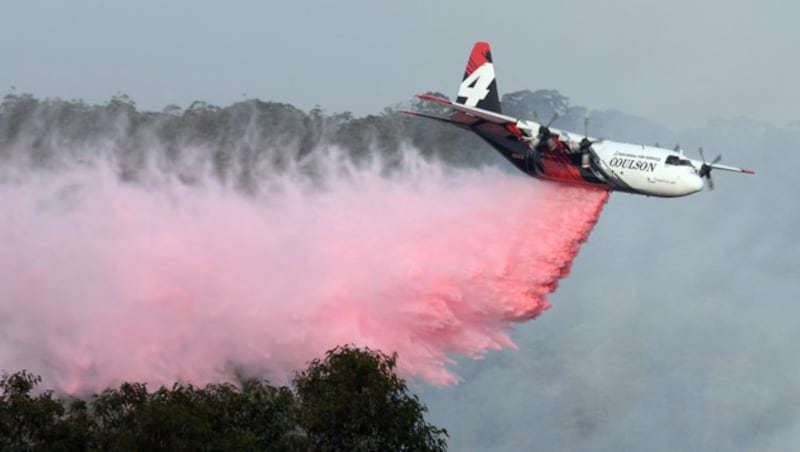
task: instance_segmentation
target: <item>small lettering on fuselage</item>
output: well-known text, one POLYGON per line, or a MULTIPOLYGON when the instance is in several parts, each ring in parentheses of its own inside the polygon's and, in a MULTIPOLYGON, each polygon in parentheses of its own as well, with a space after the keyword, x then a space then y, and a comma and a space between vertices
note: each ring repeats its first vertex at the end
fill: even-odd
POLYGON ((610 160, 609 165, 616 168, 631 169, 643 171, 648 172, 652 172, 656 169, 657 164, 653 162, 646 162, 644 161, 626 158, 619 158, 615 157, 610 160))
POLYGON ((662 158, 649 155, 640 155, 632 154, 624 152, 616 151, 615 153, 614 151, 614 156, 635 158, 654 161, 659 162, 663 159, 662 158))

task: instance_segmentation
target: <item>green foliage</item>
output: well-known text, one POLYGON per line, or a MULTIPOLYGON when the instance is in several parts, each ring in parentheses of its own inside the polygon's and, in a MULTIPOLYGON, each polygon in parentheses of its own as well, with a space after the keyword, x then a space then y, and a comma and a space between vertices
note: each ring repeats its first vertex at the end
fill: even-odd
POLYGON ((317 359, 311 362, 308 369, 298 374, 294 381, 303 417, 302 421, 313 449, 323 451, 430 450, 434 451, 445 450, 446 431, 426 423, 423 417, 426 408, 415 395, 410 395, 405 382, 394 373, 398 355, 387 356, 378 351, 344 346, 328 351, 324 360, 317 359))
POLYGON ((64 404, 52 397, 52 392, 48 391, 33 397, 32 393, 37 384, 41 383, 41 378, 26 371, 22 371, 11 375, 5 373, 0 380, 0 442, 0 450, 26 451, 33 450, 82 450, 88 441, 87 429, 73 429, 72 425, 79 425, 85 410, 85 404, 71 403, 65 408, 64 404))
POLYGON ((102 450, 148 450, 153 451, 196 450, 298 450, 304 439, 296 434, 297 409, 293 395, 287 387, 275 388, 263 381, 246 381, 241 389, 228 384, 208 385, 202 390, 189 385, 175 384, 171 390, 163 387, 150 394, 144 385, 124 383, 119 389, 110 389, 97 396, 93 404, 94 418, 97 423, 96 445, 102 450))
POLYGON ((192 451, 240 450, 289 451, 444 450, 446 432, 426 423, 423 416, 426 409, 415 396, 409 394, 405 382, 395 375, 396 355, 389 357, 377 352, 347 346, 329 351, 323 361, 315 360, 295 377, 294 388, 273 386, 262 380, 245 380, 238 386, 227 384, 212 384, 203 388, 177 383, 170 389, 162 387, 152 393, 141 383, 124 383, 117 388, 107 389, 88 402, 78 399, 55 399, 50 391, 33 396, 42 379, 26 371, 0 377, 0 450, 25 451, 47 450, 192 451))

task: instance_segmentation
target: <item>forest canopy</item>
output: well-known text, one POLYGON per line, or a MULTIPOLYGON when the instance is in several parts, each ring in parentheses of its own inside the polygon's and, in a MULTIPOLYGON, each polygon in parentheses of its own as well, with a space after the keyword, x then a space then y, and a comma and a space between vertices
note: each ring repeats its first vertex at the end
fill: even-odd
POLYGON ((59 398, 51 391, 40 391, 41 378, 25 370, 0 377, 0 450, 146 450, 155 451, 276 450, 362 451, 389 450, 441 451, 446 449, 447 432, 425 421, 424 415, 427 409, 409 390, 405 381, 395 374, 397 355, 388 356, 378 351, 350 346, 341 346, 327 352, 323 358, 311 361, 306 368, 296 373, 290 386, 274 386, 264 380, 247 379, 236 384, 220 383, 199 388, 187 383, 176 383, 170 388, 162 387, 152 391, 143 383, 130 382, 108 389, 87 399, 59 398))

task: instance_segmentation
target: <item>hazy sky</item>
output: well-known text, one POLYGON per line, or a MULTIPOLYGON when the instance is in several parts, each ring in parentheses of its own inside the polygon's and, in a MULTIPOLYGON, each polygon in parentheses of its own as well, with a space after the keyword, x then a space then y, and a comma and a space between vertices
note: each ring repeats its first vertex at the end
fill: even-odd
MULTIPOLYGON (((318 103, 330 111, 376 112, 419 91, 436 90, 453 95, 471 45, 478 39, 492 42, 501 92, 555 87, 577 104, 600 109, 615 108, 674 127, 703 126, 709 118, 747 115, 780 125, 800 119, 797 89, 800 3, 769 1, 640 1, 460 2, 226 2, 185 1, 120 3, 107 1, 49 2, 0 0, 0 92, 16 85, 18 91, 101 103, 117 92, 129 93, 142 108, 159 109, 170 102, 185 106, 197 98, 224 105, 247 96, 289 102, 307 110, 318 103)), ((521 350, 492 353, 483 361, 460 360, 454 369, 463 380, 459 387, 435 388, 419 385, 433 423, 450 429, 452 450, 794 450, 800 442, 800 282, 800 210, 792 194, 800 192, 796 169, 800 163, 800 130, 760 126, 747 121, 722 121, 674 135, 683 143, 725 153, 724 163, 755 168, 757 176, 714 172, 718 189, 686 198, 666 200, 614 193, 597 226, 551 300, 554 306, 537 320, 518 326, 513 335, 521 350)))
POLYGON ((0 58, 0 93, 12 88, 42 97, 81 98, 91 102, 103 102, 119 91, 131 95, 141 108, 160 109, 172 102, 184 107, 196 99, 224 105, 246 96, 288 102, 306 110, 317 104, 330 111, 376 112, 419 91, 437 90, 453 95, 472 43, 480 39, 492 43, 501 92, 523 89, 555 88, 570 97, 574 104, 603 109, 615 108, 652 119, 674 128, 704 124, 710 117, 747 115, 782 125, 800 118, 796 108, 800 95, 791 84, 800 77, 800 64, 795 56, 800 39, 796 26, 800 3, 784 1, 636 1, 632 0, 528 2, 405 1, 401 2, 349 1, 241 1, 221 2, 190 0, 125 2, 96 0, 76 2, 0 0, 0 58))

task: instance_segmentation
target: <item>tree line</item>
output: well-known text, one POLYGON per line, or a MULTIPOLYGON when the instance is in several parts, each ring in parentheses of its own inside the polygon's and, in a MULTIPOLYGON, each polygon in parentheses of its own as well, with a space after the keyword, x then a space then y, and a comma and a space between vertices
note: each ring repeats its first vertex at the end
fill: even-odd
POLYGON ((51 391, 39 391, 40 377, 25 370, 0 377, 0 451, 92 451, 96 450, 201 451, 234 450, 289 451, 446 451, 446 431, 427 422, 424 417, 427 409, 396 374, 397 354, 389 356, 379 351, 351 346, 341 346, 327 352, 323 358, 311 361, 305 369, 297 372, 289 386, 274 386, 264 380, 246 379, 237 385, 226 383, 210 384, 202 388, 186 383, 176 383, 170 388, 162 387, 152 392, 143 383, 124 383, 85 400, 78 398, 59 398, 51 391))
POLYGON ((126 96, 116 96, 104 105, 91 105, 78 100, 40 99, 28 94, 8 94, 0 103, 0 160, 14 156, 36 166, 47 167, 66 159, 76 161, 109 156, 122 167, 123 176, 132 178, 154 160, 162 170, 185 171, 187 162, 203 161, 220 180, 248 183, 248 178, 280 172, 292 165, 301 164, 316 152, 335 147, 354 162, 379 155, 389 162, 405 145, 412 146, 425 155, 459 166, 483 164, 494 156, 479 145, 478 138, 441 123, 410 117, 390 107, 378 114, 356 117, 349 113, 327 113, 319 107, 305 112, 289 104, 251 99, 223 107, 197 102, 184 109, 171 105, 158 112, 138 110, 134 101, 126 96), (266 169, 263 174, 253 175, 260 168, 266 169))

